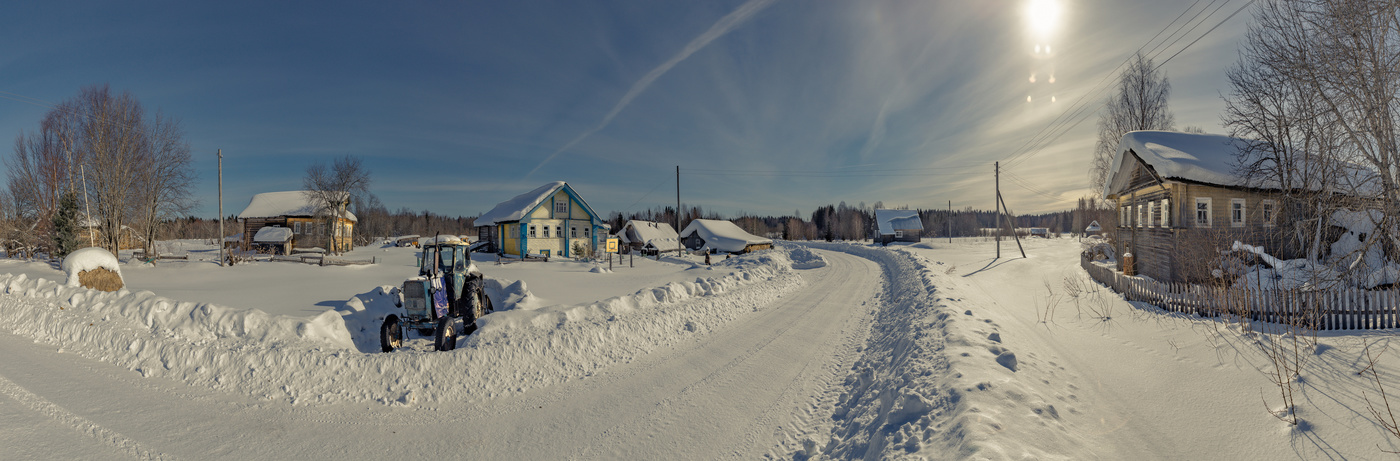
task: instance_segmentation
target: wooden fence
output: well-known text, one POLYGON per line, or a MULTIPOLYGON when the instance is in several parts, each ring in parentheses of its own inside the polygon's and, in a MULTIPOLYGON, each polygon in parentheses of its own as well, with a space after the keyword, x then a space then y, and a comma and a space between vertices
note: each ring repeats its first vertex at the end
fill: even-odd
POLYGON ((1140 277, 1129 277, 1111 268, 1098 265, 1085 258, 1081 258, 1081 266, 1091 277, 1125 296, 1129 300, 1153 304, 1167 311, 1211 316, 1232 315, 1253 320, 1292 325, 1318 330, 1386 329, 1400 327, 1400 289, 1368 290, 1346 287, 1316 290, 1257 290, 1178 283, 1164 283, 1140 277))

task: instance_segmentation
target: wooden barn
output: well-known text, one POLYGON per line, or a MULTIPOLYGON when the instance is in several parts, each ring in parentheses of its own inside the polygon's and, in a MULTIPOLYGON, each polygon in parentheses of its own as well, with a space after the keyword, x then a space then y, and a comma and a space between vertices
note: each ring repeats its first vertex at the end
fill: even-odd
POLYGON ((875 218, 877 230, 876 243, 887 245, 892 242, 920 242, 923 231, 922 221, 917 210, 897 210, 875 209, 875 218))
POLYGON ((772 240, 750 234, 731 222, 722 220, 694 219, 679 235, 682 242, 686 248, 694 251, 723 252, 739 254, 772 248, 772 240))
MULTIPOLYGON (((263 227, 280 227, 290 229, 290 240, 278 243, 286 252, 298 248, 329 248, 333 238, 337 247, 347 250, 352 248, 352 237, 357 218, 348 211, 341 217, 330 216, 332 212, 315 202, 307 191, 282 191, 256 194, 249 204, 237 217, 242 224, 243 247, 255 247, 255 238, 263 227)), ((287 234, 280 232, 264 232, 264 237, 275 235, 280 237, 287 234)), ((260 242, 267 245, 275 242, 260 242)))
POLYGON ((600 232, 605 239, 607 230, 598 216, 567 183, 560 181, 550 183, 501 203, 476 219, 479 239, 490 240, 490 245, 497 253, 519 256, 545 254, 564 257, 581 256, 575 249, 583 249, 584 256, 598 248, 600 232))
POLYGON ((1163 282, 1201 282, 1209 279, 1222 249, 1228 249, 1234 241, 1260 246, 1273 255, 1288 259, 1295 257, 1297 250, 1285 247, 1279 226, 1281 207, 1279 190, 1246 186, 1247 182, 1235 173, 1234 160, 1243 140, 1226 136, 1159 131, 1135 131, 1124 134, 1103 189, 1104 197, 1118 202, 1119 226, 1111 232, 1120 267, 1124 272, 1141 274, 1163 282), (1133 265, 1124 268, 1129 255, 1133 265))

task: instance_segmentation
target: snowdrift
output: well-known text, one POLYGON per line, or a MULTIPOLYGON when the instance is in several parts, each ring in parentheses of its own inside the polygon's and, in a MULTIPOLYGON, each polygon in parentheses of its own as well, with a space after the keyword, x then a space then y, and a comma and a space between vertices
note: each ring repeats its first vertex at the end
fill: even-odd
POLYGON ((774 251, 733 258, 712 267, 735 270, 721 275, 704 266, 693 266, 696 276, 693 282, 677 282, 587 304, 534 308, 524 282, 487 281, 498 311, 479 320, 479 331, 461 341, 454 352, 431 352, 428 340, 411 340, 405 350, 387 354, 377 352, 378 325, 393 308, 395 286, 377 287, 349 300, 342 309, 310 317, 271 316, 263 312, 172 300, 149 293, 102 293, 18 275, 0 276, 0 286, 9 296, 0 297, 0 329, 92 359, 131 369, 143 376, 171 379, 202 387, 297 404, 368 402, 398 405, 451 401, 478 401, 588 376, 607 366, 632 359, 757 310, 802 285, 786 252, 774 251))

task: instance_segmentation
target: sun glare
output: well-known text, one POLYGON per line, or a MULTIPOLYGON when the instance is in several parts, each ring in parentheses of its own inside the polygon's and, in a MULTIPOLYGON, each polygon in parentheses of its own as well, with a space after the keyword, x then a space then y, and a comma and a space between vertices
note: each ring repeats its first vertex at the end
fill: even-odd
POLYGON ((1028 27, 1031 33, 1038 38, 1043 39, 1051 35, 1059 25, 1061 12, 1061 6, 1057 0, 1028 0, 1024 11, 1028 27))

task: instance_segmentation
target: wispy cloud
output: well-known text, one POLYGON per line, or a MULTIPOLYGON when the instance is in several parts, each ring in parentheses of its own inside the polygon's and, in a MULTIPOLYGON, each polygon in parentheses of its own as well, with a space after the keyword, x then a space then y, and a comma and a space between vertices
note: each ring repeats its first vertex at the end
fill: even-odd
POLYGON ((678 53, 651 70, 634 83, 597 125, 583 132, 547 157, 525 175, 527 179, 541 168, 559 155, 610 124, 622 110, 659 78, 685 59, 748 20, 754 15, 766 8, 777 0, 751 0, 719 20, 707 30, 692 40, 678 53))

